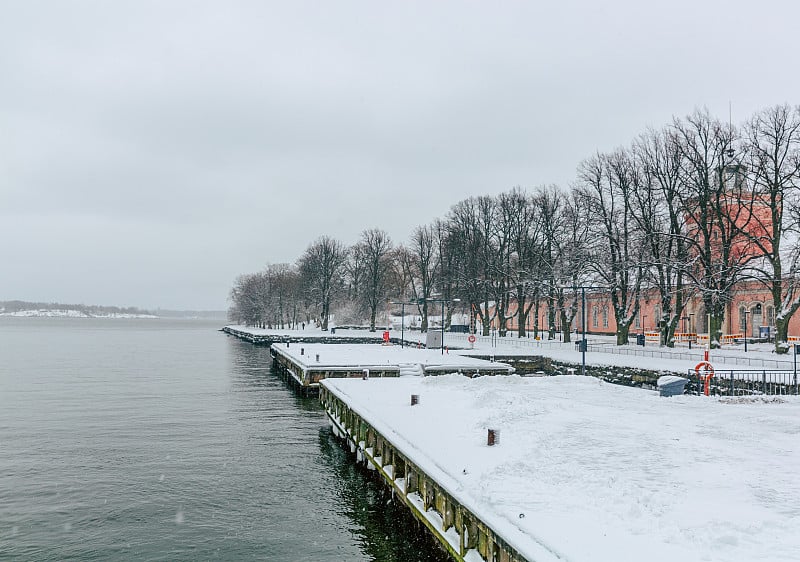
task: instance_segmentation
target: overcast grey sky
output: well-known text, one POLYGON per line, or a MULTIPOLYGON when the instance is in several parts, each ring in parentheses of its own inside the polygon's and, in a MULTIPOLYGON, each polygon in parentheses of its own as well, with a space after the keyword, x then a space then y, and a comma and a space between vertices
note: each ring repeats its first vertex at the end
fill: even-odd
POLYGON ((294 261, 314 238, 327 233, 350 245, 364 228, 381 227, 397 241, 406 241, 413 227, 441 216, 460 198, 549 183, 568 185, 581 158, 629 143, 638 133, 704 106, 725 120, 731 100, 734 122, 775 103, 800 103, 797 26, 800 14, 797 2, 683 1, 527 2, 237 2, 0 0, 0 298, 168 308, 223 309, 234 277, 271 263, 294 261))

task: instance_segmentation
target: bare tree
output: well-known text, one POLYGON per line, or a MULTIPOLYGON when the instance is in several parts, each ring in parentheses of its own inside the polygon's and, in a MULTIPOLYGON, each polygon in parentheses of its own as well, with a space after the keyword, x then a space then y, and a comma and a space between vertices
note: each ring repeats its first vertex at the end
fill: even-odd
POLYGON ((501 337, 506 337, 508 322, 515 316, 516 312, 510 305, 512 297, 512 285, 514 276, 515 260, 513 238, 516 225, 517 199, 512 193, 502 193, 495 199, 493 227, 490 231, 493 242, 495 253, 490 260, 496 306, 496 315, 498 322, 498 332, 501 337))
POLYGON ((359 245, 354 245, 347 253, 344 270, 347 281, 347 299, 363 309, 359 312, 364 312, 362 295, 364 288, 366 273, 366 256, 359 245))
POLYGON ((560 328, 565 342, 571 341, 571 327, 578 310, 578 287, 585 282, 588 268, 589 207, 582 202, 576 190, 566 194, 555 186, 540 187, 533 197, 535 212, 541 225, 542 237, 540 256, 541 277, 548 307, 548 338, 555 338, 556 329, 560 328))
POLYGON ((297 323, 297 317, 302 298, 300 288, 300 277, 295 267, 288 264, 271 264, 263 271, 269 287, 269 309, 267 313, 270 319, 270 324, 282 328, 287 325, 293 328, 297 323))
POLYGON ((743 245, 744 227, 752 217, 752 198, 746 195, 743 167, 734 160, 733 130, 704 111, 695 112, 683 120, 675 119, 671 128, 681 150, 680 191, 681 205, 688 218, 685 237, 692 265, 686 272, 701 295, 705 314, 709 319, 708 331, 711 347, 719 347, 726 308, 731 299, 733 290, 748 262, 753 257, 743 245))
POLYGON ((800 231, 798 220, 798 189, 800 185, 800 109, 781 104, 754 115, 746 126, 746 145, 752 189, 753 213, 745 232, 756 253, 764 257, 751 264, 758 277, 770 290, 775 318, 775 353, 786 353, 789 347, 787 342, 789 321, 800 306, 800 259, 797 242, 800 231))
POLYGON ((493 306, 497 292, 496 273, 495 263, 498 253, 493 233, 495 226, 495 202, 489 195, 463 200, 452 207, 446 222, 446 232, 442 238, 442 267, 460 288, 461 293, 470 306, 481 326, 483 335, 489 335, 492 321, 497 311, 497 307, 493 306))
POLYGON ((387 289, 393 269, 392 243, 387 233, 379 229, 371 229, 363 231, 354 251, 362 257, 364 270, 364 285, 361 297, 368 310, 370 323, 370 331, 376 331, 376 319, 378 307, 386 302, 387 289))
POLYGON ((252 274, 244 274, 237 277, 229 297, 232 304, 229 310, 228 315, 231 320, 250 326, 265 327, 267 323, 270 293, 269 281, 264 272, 252 274))
POLYGON ((413 280, 409 265, 411 259, 409 247, 402 245, 396 245, 392 252, 393 271, 392 278, 389 289, 389 294, 392 299, 398 299, 407 300, 413 293, 413 280))
POLYGON ((661 318, 657 319, 659 323, 662 345, 674 347, 674 335, 689 296, 685 280, 685 274, 689 259, 685 237, 686 214, 682 208, 679 195, 680 191, 681 151, 674 132, 665 129, 659 131, 651 130, 641 136, 634 142, 633 153, 642 178, 642 186, 634 191, 636 202, 633 215, 644 235, 646 254, 645 260, 648 278, 658 290, 660 300, 661 318))
POLYGON ((343 275, 347 253, 342 243, 327 236, 322 236, 309 246, 299 261, 299 267, 303 280, 307 297, 319 310, 322 330, 327 330, 332 301, 343 286, 343 275))
POLYGON ((598 155, 583 162, 579 167, 580 190, 593 214, 594 243, 592 266, 597 277, 608 290, 616 323, 617 345, 627 344, 630 327, 639 309, 639 298, 644 270, 642 256, 642 238, 633 216, 634 196, 636 190, 641 188, 638 172, 628 151, 621 149, 609 156, 598 155))
POLYGON ((508 277, 508 285, 516 300, 516 310, 506 316, 510 319, 516 314, 518 337, 524 337, 527 333, 528 317, 533 307, 534 313, 534 333, 538 335, 538 316, 542 286, 539 277, 541 273, 542 255, 542 237, 541 224, 532 198, 518 187, 511 191, 500 195, 498 203, 504 222, 508 223, 508 231, 509 241, 504 269, 508 277))
POLYGON ((411 286, 412 297, 419 305, 419 311, 421 315, 421 329, 424 333, 428 328, 428 300, 433 294, 438 278, 438 273, 440 265, 439 240, 437 229, 434 225, 417 226, 412 234, 407 250, 402 259, 403 267, 407 271, 411 286))

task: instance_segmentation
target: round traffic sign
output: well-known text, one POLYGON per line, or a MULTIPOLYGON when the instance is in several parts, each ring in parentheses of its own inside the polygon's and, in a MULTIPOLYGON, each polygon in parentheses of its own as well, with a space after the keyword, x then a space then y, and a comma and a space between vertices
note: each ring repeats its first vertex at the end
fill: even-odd
POLYGON ((476 339, 475 335, 471 334, 470 334, 468 338, 469 343, 473 343, 477 340, 476 339))

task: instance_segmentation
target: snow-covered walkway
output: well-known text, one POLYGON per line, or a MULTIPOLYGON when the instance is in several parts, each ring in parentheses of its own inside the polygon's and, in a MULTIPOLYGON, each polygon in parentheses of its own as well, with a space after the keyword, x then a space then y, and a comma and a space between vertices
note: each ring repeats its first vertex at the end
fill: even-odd
MULTIPOLYGON (((644 348, 634 345, 614 346, 614 338, 609 336, 589 336, 589 350, 586 354, 587 365, 631 367, 684 374, 703 358, 703 349, 695 346, 691 351, 686 346, 669 349, 649 342, 644 348)), ((575 350, 575 343, 563 343, 559 341, 536 340, 532 338, 517 338, 510 334, 506 337, 477 337, 474 346, 469 345, 467 334, 445 332, 445 345, 456 349, 448 349, 452 353, 468 353, 476 355, 542 355, 558 361, 576 364, 581 364, 581 353, 575 350)), ((790 354, 780 356, 773 353, 771 344, 750 344, 746 353, 742 343, 711 351, 711 363, 719 369, 779 369, 792 370, 794 357, 790 354)), ((382 331, 350 330, 336 329, 335 335, 311 327, 304 330, 265 330, 235 326, 236 329, 255 334, 287 334, 326 337, 362 337, 369 336, 380 338, 382 331)), ((417 331, 406 330, 403 334, 405 341, 413 343, 424 342, 426 336, 417 331)), ((400 330, 391 330, 390 334, 393 339, 400 339, 400 330)))

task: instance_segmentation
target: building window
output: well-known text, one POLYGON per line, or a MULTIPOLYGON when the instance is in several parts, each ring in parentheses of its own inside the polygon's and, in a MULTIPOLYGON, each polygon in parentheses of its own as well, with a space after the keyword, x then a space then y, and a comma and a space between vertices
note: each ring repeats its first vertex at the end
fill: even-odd
POLYGON ((640 316, 637 312, 637 316, 636 314, 634 322, 634 327, 638 329, 641 325, 640 318, 640 316))
POLYGON ((608 320, 608 307, 607 305, 603 307, 603 315, 602 313, 603 319, 603 327, 607 329, 609 325, 608 320))
POLYGON ((766 325, 770 326, 774 326, 775 324, 775 310, 773 306, 767 306, 766 308, 767 316, 767 320, 766 325))
POLYGON ((739 319, 740 325, 739 330, 743 333, 747 332, 746 331, 746 310, 744 306, 740 306, 739 311, 739 319))
POLYGON ((592 322, 594 327, 598 327, 598 308, 596 305, 592 310, 592 322))

